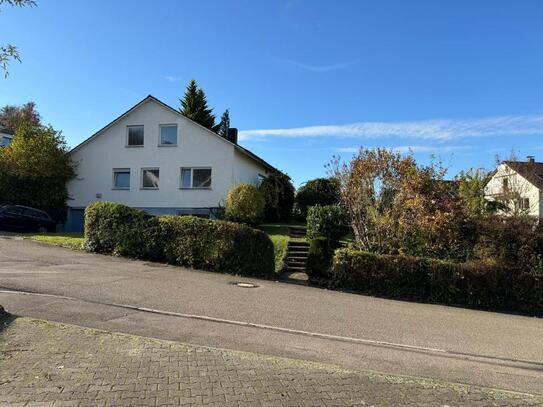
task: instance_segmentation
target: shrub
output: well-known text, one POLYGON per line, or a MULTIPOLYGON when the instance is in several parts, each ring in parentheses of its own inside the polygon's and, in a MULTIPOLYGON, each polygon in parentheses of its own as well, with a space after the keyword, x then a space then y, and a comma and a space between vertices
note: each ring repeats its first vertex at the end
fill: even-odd
POLYGON ((518 311, 540 315, 543 314, 543 277, 524 272, 518 272, 494 263, 484 262, 455 263, 425 258, 389 255, 382 255, 349 249, 339 249, 335 254, 330 274, 330 282, 331 286, 358 291, 366 294, 410 300, 488 308, 497 310, 518 311))
POLYGON ((516 217, 488 216, 475 220, 476 240, 473 250, 474 258, 483 259, 489 259, 519 272, 528 271, 534 274, 543 275, 543 223, 534 218, 526 217, 516 217))
POLYGON ((264 212, 264 199, 256 187, 252 185, 242 183, 232 188, 227 195, 225 209, 225 218, 230 221, 243 223, 251 225, 256 225, 262 221, 264 212))
POLYGON ((265 202, 264 217, 265 221, 285 221, 291 218, 294 202, 295 190, 290 179, 286 174, 280 173, 276 173, 270 175, 262 181, 259 187, 259 190, 263 197, 265 202))
POLYGON ((323 278, 327 276, 334 256, 334 251, 336 247, 330 240, 322 237, 318 237, 311 240, 307 260, 306 272, 311 279, 318 278, 323 278))
POLYGON ((189 216, 166 216, 160 218, 161 244, 164 258, 168 263, 205 270, 259 277, 271 277, 274 273, 274 248, 272 242, 264 232, 237 223, 222 221, 216 221, 189 216))
POLYGON ((190 216, 172 216, 154 217, 143 211, 127 207, 120 204, 108 202, 100 202, 90 205, 85 212, 85 247, 94 252, 120 255, 149 260, 160 260, 176 265, 212 271, 250 276, 267 277, 274 275, 274 250, 272 242, 264 232, 239 224, 223 221, 217 221, 190 216))
POLYGON ((337 205, 331 205, 323 206, 317 205, 308 208, 307 217, 307 235, 310 239, 319 237, 323 237, 335 241, 337 241, 349 231, 346 225, 347 221, 345 211, 337 205))
POLYGON ((85 246, 87 250, 97 252, 146 259, 157 259, 161 258, 160 249, 156 246, 158 230, 158 219, 143 211, 131 208, 118 203, 106 202, 97 202, 88 206, 85 211, 85 246))
POLYGON ((331 205, 339 203, 340 199, 340 192, 338 183, 334 179, 328 178, 318 178, 309 181, 302 185, 298 191, 296 197, 296 203, 299 211, 304 218, 306 217, 308 207, 319 205, 331 205))

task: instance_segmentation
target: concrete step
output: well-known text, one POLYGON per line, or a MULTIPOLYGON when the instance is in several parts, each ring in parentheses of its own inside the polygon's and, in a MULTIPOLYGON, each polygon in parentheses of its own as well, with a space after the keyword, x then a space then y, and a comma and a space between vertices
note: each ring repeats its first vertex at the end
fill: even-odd
POLYGON ((295 266, 287 265, 286 268, 287 271, 291 271, 304 272, 306 271, 306 267, 304 266, 295 266))
POLYGON ((293 256, 294 257, 307 257, 308 253, 307 251, 288 251, 287 253, 287 257, 293 256))
POLYGON ((303 265, 305 266, 307 262, 305 261, 307 260, 290 259, 286 259, 286 263, 288 264, 295 265, 303 265))
POLYGON ((290 248, 296 247, 297 248, 305 248, 309 249, 309 244, 305 244, 300 242, 301 243, 295 242, 291 242, 293 243, 289 243, 288 246, 290 248))

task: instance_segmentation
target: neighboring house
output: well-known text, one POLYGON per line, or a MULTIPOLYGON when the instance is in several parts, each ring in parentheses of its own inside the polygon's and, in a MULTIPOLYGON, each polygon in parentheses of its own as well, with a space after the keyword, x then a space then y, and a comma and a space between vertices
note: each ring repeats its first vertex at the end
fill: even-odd
POLYGON ((171 107, 150 95, 72 150, 70 155, 76 167, 76 177, 67 185, 70 198, 65 230, 78 231, 83 229, 84 208, 95 201, 111 201, 142 209, 156 215, 171 214, 191 214, 209 217, 214 217, 224 202, 227 193, 232 186, 242 182, 257 184, 269 174, 278 170, 237 143, 237 129, 231 129, 228 140, 187 118, 171 107))
POLYGON ((543 217, 543 163, 536 162, 533 156, 529 156, 526 161, 503 161, 497 168, 485 188, 485 198, 492 201, 499 201, 509 208, 509 213, 531 215, 529 216, 543 217))
POLYGON ((13 132, 7 129, 4 129, 0 128, 0 147, 2 147, 10 145, 12 141, 13 137, 13 132))

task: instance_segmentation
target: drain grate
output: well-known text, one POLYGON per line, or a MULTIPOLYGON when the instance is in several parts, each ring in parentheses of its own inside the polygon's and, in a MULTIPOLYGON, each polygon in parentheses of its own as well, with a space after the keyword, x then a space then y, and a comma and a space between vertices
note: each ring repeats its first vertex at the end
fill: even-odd
POLYGON ((257 285, 252 283, 246 282, 234 282, 230 284, 232 284, 242 288, 256 288, 259 286, 257 285))

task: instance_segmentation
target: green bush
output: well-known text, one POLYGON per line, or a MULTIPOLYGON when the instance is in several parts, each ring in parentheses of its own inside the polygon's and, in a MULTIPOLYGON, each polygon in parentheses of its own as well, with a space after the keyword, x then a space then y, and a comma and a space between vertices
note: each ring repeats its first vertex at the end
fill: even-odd
POLYGON ((349 249, 341 249, 336 251, 330 272, 330 286, 352 290, 372 295, 401 299, 511 311, 517 311, 539 315, 543 315, 543 277, 526 272, 512 270, 494 263, 475 262, 455 263, 425 258, 394 255, 382 255, 349 249))
POLYGON ((258 188, 263 197, 265 202, 264 217, 265 221, 275 222, 276 221, 286 221, 290 219, 294 203, 295 190, 290 179, 286 174, 280 173, 270 175, 264 179, 258 188))
POLYGON ((328 178, 318 178, 309 181, 302 185, 298 191, 295 199, 297 207, 302 217, 305 218, 309 207, 317 205, 331 205, 339 203, 340 199, 340 192, 338 183, 334 179, 328 178))
POLYGON ((140 210, 134 209, 114 202, 97 202, 88 206, 85 211, 85 249, 96 252, 145 259, 157 259, 161 257, 160 250, 157 246, 158 224, 158 219, 140 210))
POLYGON ((149 260, 165 261, 171 264, 212 271, 258 277, 269 277, 274 275, 274 250, 272 242, 264 232, 240 224, 223 221, 217 221, 190 216, 172 216, 154 217, 143 211, 127 207, 120 204, 108 202, 101 202, 90 205, 85 212, 85 248, 94 252, 119 255, 149 260))
POLYGON ((323 206, 317 205, 308 208, 307 217, 307 235, 310 239, 319 237, 323 237, 335 241, 337 241, 349 231, 346 225, 347 221, 345 211, 337 205, 331 205, 323 206))
POLYGON ((333 259, 336 246, 329 239, 321 237, 311 239, 307 261, 306 272, 311 279, 317 278, 323 278, 327 276, 333 259))
POLYGON ((242 183, 232 188, 227 195, 225 209, 225 218, 230 221, 248 224, 249 225, 257 225, 262 221, 264 213, 264 199, 256 187, 252 185, 242 183))
POLYGON ((160 218, 161 242, 164 258, 170 264, 212 271, 259 277, 270 277, 274 275, 274 247, 268 236, 263 232, 237 223, 204 219, 191 216, 166 216, 160 218))

